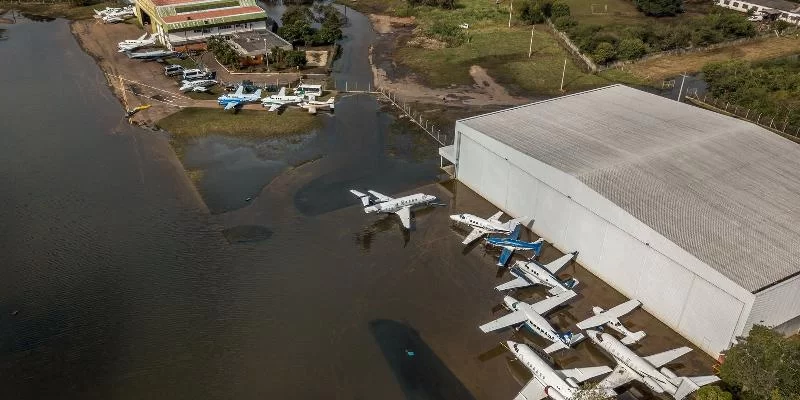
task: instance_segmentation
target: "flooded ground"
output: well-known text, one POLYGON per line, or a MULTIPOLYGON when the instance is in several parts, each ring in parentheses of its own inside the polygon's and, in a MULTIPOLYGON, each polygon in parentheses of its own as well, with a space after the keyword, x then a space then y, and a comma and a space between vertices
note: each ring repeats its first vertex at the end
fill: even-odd
MULTIPOLYGON (((10 95, 0 98, 3 144, 0 149, 0 223, 4 228, 0 241, 0 391, 8 399, 265 399, 375 399, 511 399, 520 388, 507 357, 496 345, 512 333, 484 335, 476 327, 494 317, 501 297, 492 287, 508 278, 493 268, 494 256, 480 247, 462 248, 462 231, 451 227, 447 215, 461 211, 490 214, 492 206, 463 187, 437 185, 438 165, 434 144, 388 115, 368 96, 346 97, 318 133, 253 144, 213 136, 187 150, 188 159, 206 167, 209 185, 201 188, 212 209, 229 211, 210 214, 174 155, 166 135, 129 127, 94 61, 80 50, 63 19, 41 24, 23 20, 9 27, 9 40, 0 42, 0 82, 10 95), (402 231, 397 218, 363 214, 348 188, 371 188, 388 194, 422 192, 438 195, 448 205, 417 212, 412 233, 402 231)), ((581 299, 550 318, 560 329, 587 315, 592 304, 611 306, 622 297, 574 264, 564 271, 581 279, 581 299)), ((647 314, 639 310, 630 317, 634 327, 648 330, 642 353, 664 350, 684 342, 647 314)), ((555 358, 561 367, 610 363, 585 343, 555 358)), ((365 65, 345 55, 336 66, 340 78, 359 77, 365 65)), ((677 373, 708 372, 710 359, 695 354, 677 373)), ((525 300, 543 296, 540 288, 518 293, 525 300)), ((559 255, 550 247, 541 259, 548 261, 559 255)), ((352 57, 366 57, 363 47, 355 46, 352 57)), ((353 44, 370 38, 349 34, 353 44)))

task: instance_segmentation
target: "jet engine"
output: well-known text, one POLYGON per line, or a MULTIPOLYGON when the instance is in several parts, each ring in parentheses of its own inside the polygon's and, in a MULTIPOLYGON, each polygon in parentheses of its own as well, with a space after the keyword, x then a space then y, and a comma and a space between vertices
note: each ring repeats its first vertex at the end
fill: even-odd
POLYGON ((566 400, 566 397, 564 396, 554 388, 550 386, 546 387, 545 388, 545 394, 554 400, 566 400))

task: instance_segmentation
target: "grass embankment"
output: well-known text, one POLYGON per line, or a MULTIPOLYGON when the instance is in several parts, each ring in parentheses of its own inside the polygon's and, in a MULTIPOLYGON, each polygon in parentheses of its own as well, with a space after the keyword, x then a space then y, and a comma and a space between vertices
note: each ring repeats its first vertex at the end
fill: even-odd
POLYGON ((169 132, 177 139, 184 139, 195 138, 210 135, 220 135, 251 138, 260 138, 308 132, 321 126, 320 118, 309 114, 305 110, 295 109, 289 109, 280 114, 257 110, 240 110, 235 113, 218 108, 186 108, 161 120, 155 125, 169 132))
POLYGON ((362 13, 368 14, 370 13, 377 14, 396 15, 398 11, 406 8, 407 4, 406 0, 355 0, 357 1, 349 0, 334 0, 335 3, 338 3, 354 9, 362 13))
POLYGON ((562 70, 566 58, 565 91, 574 91, 599 86, 609 82, 603 77, 582 72, 545 26, 537 26, 533 34, 533 55, 528 58, 532 27, 513 20, 512 27, 508 28, 508 5, 495 6, 494 2, 483 0, 459 0, 460 7, 454 10, 445 10, 428 7, 416 7, 414 13, 422 31, 436 24, 470 24, 466 34, 468 41, 458 46, 435 49, 405 46, 397 50, 396 58, 399 62, 412 68, 429 86, 444 87, 452 84, 465 85, 475 83, 469 73, 470 66, 477 65, 487 69, 492 78, 515 91, 532 92, 539 94, 554 94, 559 92, 562 70))
POLYGON ((94 9, 102 10, 106 7, 123 7, 122 3, 114 1, 105 2, 84 6, 75 6, 68 3, 49 3, 45 4, 39 3, 21 3, 0 1, 0 9, 10 9, 34 15, 56 18, 64 18, 72 20, 89 19, 94 17, 94 9))

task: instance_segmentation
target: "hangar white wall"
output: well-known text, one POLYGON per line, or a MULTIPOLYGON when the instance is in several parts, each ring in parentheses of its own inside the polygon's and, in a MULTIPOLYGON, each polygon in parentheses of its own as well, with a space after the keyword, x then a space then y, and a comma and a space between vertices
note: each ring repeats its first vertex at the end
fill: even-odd
POLYGON ((517 217, 526 216, 534 221, 528 227, 563 252, 580 251, 577 260, 590 271, 628 297, 639 299, 647 311, 713 356, 726 349, 735 337, 744 330, 754 296, 651 229, 573 177, 544 164, 462 124, 457 123, 456 176, 460 181, 510 215, 517 217))
POLYGON ((747 331, 755 323, 774 327, 782 324, 800 315, 800 275, 799 275, 775 285, 757 293, 751 314, 746 326, 747 331))

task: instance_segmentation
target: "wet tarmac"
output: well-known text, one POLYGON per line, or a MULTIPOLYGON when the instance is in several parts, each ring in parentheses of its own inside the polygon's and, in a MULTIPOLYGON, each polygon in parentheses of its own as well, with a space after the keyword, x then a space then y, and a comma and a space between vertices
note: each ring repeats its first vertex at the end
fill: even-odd
MULTIPOLYGON (((483 334, 476 327, 494 317, 501 297, 492 287, 507 279, 494 268, 494 256, 479 246, 463 249, 462 231, 450 226, 448 215, 462 210, 489 215, 495 209, 463 186, 440 186, 435 144, 396 121, 368 96, 346 97, 322 129, 296 141, 245 143, 213 137, 187 150, 187 157, 206 168, 210 185, 201 188, 212 209, 231 211, 210 214, 174 155, 165 135, 131 127, 122 120, 123 109, 105 86, 103 75, 75 43, 64 20, 45 23, 21 22, 9 28, 10 39, 0 43, 0 82, 10 95, 0 100, 3 140, 0 157, 0 222, 5 227, 0 239, 0 393, 12 399, 234 399, 371 399, 512 398, 520 388, 508 356, 496 346, 513 333, 483 334), (365 215, 347 190, 367 187, 390 195, 421 191, 439 196, 448 206, 418 211, 411 233, 401 229, 397 218, 365 215)), ((549 318, 561 329, 588 315, 591 305, 611 306, 623 298, 574 264, 564 271, 579 278, 582 298, 549 318)), ((640 350, 644 353, 662 351, 684 342, 643 311, 636 311, 629 320, 633 328, 644 327, 649 334, 640 350)), ((350 43, 361 43, 335 65, 339 77, 358 76, 365 65, 355 61, 371 38, 356 35, 367 19, 351 11, 350 43)), ((610 362, 585 343, 555 358, 562 368, 610 362)), ((677 373, 708 372, 711 360, 696 354, 677 373)), ((539 288, 517 293, 527 300, 543 296, 539 288)), ((541 258, 545 262, 559 255, 549 247, 541 258)), ((528 334, 512 335, 536 343, 528 334)))

